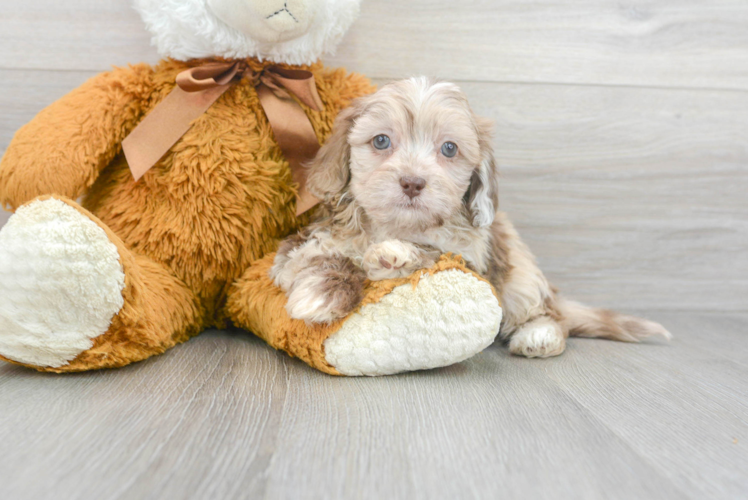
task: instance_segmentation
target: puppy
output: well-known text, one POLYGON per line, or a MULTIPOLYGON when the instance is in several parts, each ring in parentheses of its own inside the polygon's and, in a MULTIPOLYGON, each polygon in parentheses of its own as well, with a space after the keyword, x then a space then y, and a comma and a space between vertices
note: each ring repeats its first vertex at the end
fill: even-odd
POLYGON ((271 271, 272 280, 287 293, 289 316, 311 322, 330 322, 349 314, 361 302, 365 281, 403 277, 434 264, 442 253, 461 254, 470 267, 490 281, 500 295, 504 314, 500 334, 514 354, 530 357, 547 357, 562 354, 568 335, 631 341, 653 335, 671 336, 662 325, 561 299, 537 266, 533 255, 520 238, 506 215, 498 210, 498 174, 492 148, 492 122, 474 115, 463 92, 452 83, 435 83, 423 77, 390 83, 374 94, 360 99, 339 115, 330 138, 309 167, 308 189, 324 202, 321 215, 313 224, 281 244, 271 271))

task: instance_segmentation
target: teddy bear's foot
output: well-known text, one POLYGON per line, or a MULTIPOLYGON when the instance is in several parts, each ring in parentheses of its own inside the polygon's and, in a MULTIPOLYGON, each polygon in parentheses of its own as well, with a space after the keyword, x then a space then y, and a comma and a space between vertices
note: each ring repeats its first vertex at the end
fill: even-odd
POLYGON ((12 361, 35 367, 59 367, 66 364, 91 347, 94 339, 107 331, 113 318, 124 305, 122 292, 125 286, 125 277, 117 248, 110 240, 104 230, 70 204, 52 198, 44 200, 36 200, 18 209, 0 233, 0 355, 12 361))
POLYGON ((501 319, 501 310, 489 284, 456 268, 421 277, 415 287, 410 283, 400 285, 376 302, 363 307, 344 322, 339 330, 324 342, 325 359, 343 375, 376 376, 448 366, 465 360, 482 351, 493 342, 499 330, 501 319))
POLYGON ((376 376, 448 366, 462 361, 480 352, 493 342, 500 329, 502 310, 490 284, 468 269, 461 259, 445 256, 430 269, 420 270, 406 278, 369 282, 365 288, 362 306, 338 322, 312 324, 290 318, 285 308, 286 297, 283 291, 274 285, 268 274, 275 256, 269 255, 254 264, 230 291, 227 308, 234 323, 257 334, 274 347, 300 358, 314 368, 335 375, 376 376))

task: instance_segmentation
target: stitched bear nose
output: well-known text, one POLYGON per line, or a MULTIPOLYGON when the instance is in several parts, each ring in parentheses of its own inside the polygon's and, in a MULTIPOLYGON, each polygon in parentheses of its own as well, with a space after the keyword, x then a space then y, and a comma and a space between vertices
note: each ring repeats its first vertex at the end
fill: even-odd
POLYGON ((421 191, 423 190, 426 185, 425 179, 418 177, 402 177, 400 180, 400 184, 404 192, 408 197, 412 199, 420 195, 421 191))

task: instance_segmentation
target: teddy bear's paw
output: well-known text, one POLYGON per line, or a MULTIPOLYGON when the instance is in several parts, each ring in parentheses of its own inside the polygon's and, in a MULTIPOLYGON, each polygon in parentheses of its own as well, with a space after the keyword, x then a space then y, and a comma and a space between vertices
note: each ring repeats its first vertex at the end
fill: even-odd
POLYGON ((513 354, 532 358, 533 357, 545 358, 560 355, 565 350, 565 339, 562 331, 560 325, 548 318, 542 318, 528 323, 519 328, 511 337, 509 345, 510 352, 513 354))
POLYGON ((125 284, 125 277, 116 246, 109 240, 104 230, 93 221, 70 205, 55 199, 34 201, 18 209, 0 233, 0 354, 8 359, 31 366, 56 368, 67 364, 93 345, 93 339, 107 332, 113 317, 122 309, 124 301, 122 294, 125 284))
POLYGON ((480 352, 492 343, 499 331, 502 315, 502 310, 489 284, 460 270, 453 269, 422 276, 415 289, 411 283, 399 286, 376 303, 366 305, 350 316, 338 331, 324 342, 325 360, 343 375, 357 375, 376 376, 448 366, 462 361, 480 352))

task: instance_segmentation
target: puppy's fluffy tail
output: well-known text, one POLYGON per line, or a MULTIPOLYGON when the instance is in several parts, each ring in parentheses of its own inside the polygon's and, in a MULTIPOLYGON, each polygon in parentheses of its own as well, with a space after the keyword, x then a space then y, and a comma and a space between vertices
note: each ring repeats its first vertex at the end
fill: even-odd
POLYGON ((593 338, 601 338, 619 341, 632 342, 638 342, 644 338, 659 335, 670 341, 672 334, 658 323, 635 317, 603 309, 592 308, 573 301, 560 299, 558 304, 563 316, 562 326, 568 329, 570 336, 593 338))

